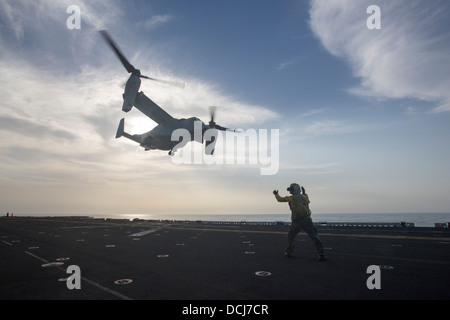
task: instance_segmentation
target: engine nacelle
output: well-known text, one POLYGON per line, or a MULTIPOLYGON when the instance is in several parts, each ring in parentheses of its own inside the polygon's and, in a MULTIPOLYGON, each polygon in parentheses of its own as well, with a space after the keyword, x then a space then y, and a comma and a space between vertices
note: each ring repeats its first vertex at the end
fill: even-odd
POLYGON ((133 74, 129 77, 129 78, 126 84, 125 90, 123 96, 123 100, 124 100, 123 104, 122 109, 125 112, 129 112, 135 104, 136 96, 138 91, 140 87, 141 81, 140 77, 133 74))

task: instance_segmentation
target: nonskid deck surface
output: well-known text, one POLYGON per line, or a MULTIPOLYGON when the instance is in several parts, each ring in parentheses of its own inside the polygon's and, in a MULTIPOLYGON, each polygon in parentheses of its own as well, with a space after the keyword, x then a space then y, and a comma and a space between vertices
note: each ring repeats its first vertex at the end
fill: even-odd
POLYGON ((34 218, 15 217, 0 219, 0 299, 109 299, 158 300, 267 300, 335 299, 450 299, 450 233, 448 229, 426 228, 347 228, 319 226, 318 230, 329 261, 319 262, 314 246, 306 234, 300 233, 296 239, 296 247, 292 258, 286 258, 284 254, 288 225, 206 224, 199 222, 143 221, 138 222, 72 218, 34 218), (72 274, 80 276, 80 288, 68 289, 68 283, 76 284, 75 278, 68 279, 72 274), (67 272, 69 266, 78 266, 79 273, 67 272))

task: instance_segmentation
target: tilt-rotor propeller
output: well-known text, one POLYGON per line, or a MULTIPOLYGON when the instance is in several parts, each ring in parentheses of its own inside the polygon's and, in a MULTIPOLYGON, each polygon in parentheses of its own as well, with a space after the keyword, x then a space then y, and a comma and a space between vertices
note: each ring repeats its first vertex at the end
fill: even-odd
POLYGON ((127 71, 127 72, 137 76, 141 78, 147 79, 163 83, 183 88, 186 86, 184 85, 186 84, 173 81, 163 80, 151 77, 146 76, 141 74, 140 70, 135 68, 125 57, 119 49, 115 42, 114 42, 109 34, 106 30, 103 30, 99 31, 102 36, 108 44, 111 47, 118 57, 127 71))

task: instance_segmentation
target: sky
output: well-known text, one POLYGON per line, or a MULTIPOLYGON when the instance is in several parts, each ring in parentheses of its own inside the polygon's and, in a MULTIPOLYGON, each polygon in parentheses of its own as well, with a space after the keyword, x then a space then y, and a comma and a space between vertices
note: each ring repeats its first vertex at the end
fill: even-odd
MULTIPOLYGON (((450 2, 446 0, 311 0, 177 1, 59 0, 0 0, 0 213, 69 215, 178 214, 289 214, 288 206, 276 202, 271 192, 277 188, 283 196, 290 183, 296 182, 307 188, 313 213, 373 213, 450 212, 450 54, 450 2), (128 75, 117 58, 97 32, 107 29, 131 63, 146 75, 186 83, 185 90, 144 79, 140 89, 175 118, 197 117, 209 122, 209 106, 217 106, 216 123, 248 132, 270 132, 268 143, 260 145, 258 151, 270 154, 276 169, 272 174, 261 174, 266 164, 259 157, 257 163, 175 163, 166 151, 145 151, 135 143, 124 138, 114 139, 120 118, 126 118, 126 131, 132 134, 150 131, 157 124, 135 109, 126 114, 121 110, 123 87, 128 75), (80 9, 80 28, 68 28, 74 20, 73 4, 80 9), (380 11, 367 11, 370 5, 376 5, 380 11)), ((228 134, 223 133, 215 148, 225 153, 228 134)), ((202 146, 188 144, 188 151, 202 146)))

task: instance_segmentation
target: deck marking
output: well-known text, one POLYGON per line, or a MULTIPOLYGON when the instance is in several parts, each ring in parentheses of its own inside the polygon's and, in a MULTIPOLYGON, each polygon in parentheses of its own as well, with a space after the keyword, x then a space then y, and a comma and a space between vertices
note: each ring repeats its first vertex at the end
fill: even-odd
POLYGON ((119 285, 124 285, 132 283, 134 281, 131 279, 121 279, 114 281, 114 284, 119 285))
POLYGON ((153 233, 162 229, 163 228, 156 228, 158 229, 153 229, 147 230, 133 234, 129 235, 131 237, 140 237, 148 234, 153 233))
POLYGON ((60 266, 64 264, 63 262, 49 262, 51 263, 46 263, 41 265, 41 267, 45 268, 52 267, 56 267, 60 266))
POLYGON ((27 251, 25 251, 25 253, 41 261, 41 262, 48 263, 50 262, 46 260, 37 256, 37 255, 31 253, 27 251))
POLYGON ((3 240, 1 240, 2 242, 10 246, 13 246, 13 244, 3 240))
MULTIPOLYGON (((81 280, 82 280, 94 286, 103 291, 113 295, 123 300, 133 300, 133 299, 129 297, 111 289, 105 287, 96 282, 93 281, 85 277, 81 276, 81 280)), ((25 253, 45 263, 49 263, 50 262, 38 256, 27 251, 25 251, 25 253)), ((56 266, 54 267, 66 273, 66 269, 65 269, 60 266, 56 266)))

